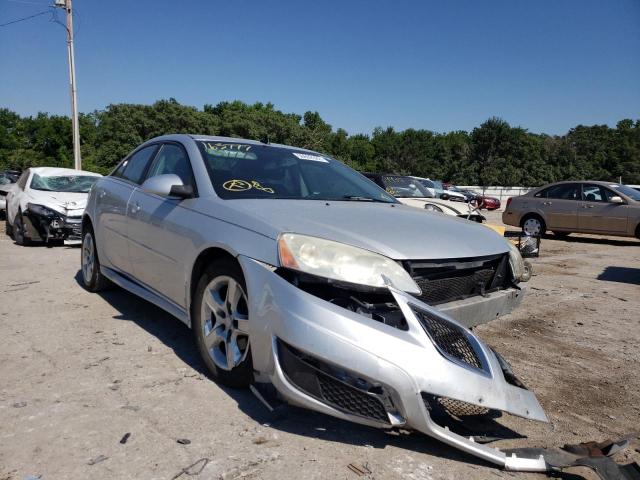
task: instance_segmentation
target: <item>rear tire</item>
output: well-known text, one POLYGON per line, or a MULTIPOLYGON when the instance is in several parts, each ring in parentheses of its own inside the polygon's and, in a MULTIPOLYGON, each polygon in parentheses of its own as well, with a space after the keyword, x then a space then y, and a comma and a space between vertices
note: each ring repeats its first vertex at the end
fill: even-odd
POLYGON ((25 232, 24 219, 21 211, 18 211, 14 220, 13 231, 13 237, 16 244, 22 246, 27 246, 31 243, 30 239, 26 237, 25 232))
POLYGON ((253 368, 248 331, 249 315, 245 281, 239 265, 233 260, 224 258, 212 262, 200 278, 193 300, 192 327, 197 347, 208 370, 214 379, 225 385, 236 388, 247 388, 253 381, 253 368))
POLYGON ((529 214, 524 217, 521 222, 522 231, 526 234, 532 236, 538 236, 542 237, 546 231, 546 225, 543 219, 539 215, 535 214, 529 214))
POLYGON ((109 280, 100 272, 100 264, 93 229, 89 226, 84 229, 82 237, 81 256, 81 270, 84 287, 91 292, 98 292, 107 288, 110 284, 109 280))

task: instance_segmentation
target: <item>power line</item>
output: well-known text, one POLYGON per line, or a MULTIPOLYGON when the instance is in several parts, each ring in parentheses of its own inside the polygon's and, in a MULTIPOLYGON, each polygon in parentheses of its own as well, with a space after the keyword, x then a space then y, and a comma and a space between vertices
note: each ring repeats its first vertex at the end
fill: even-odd
POLYGON ((45 14, 50 13, 50 10, 46 10, 29 16, 14 20, 6 23, 0 24, 0 27, 4 27, 13 24, 28 20, 45 14))

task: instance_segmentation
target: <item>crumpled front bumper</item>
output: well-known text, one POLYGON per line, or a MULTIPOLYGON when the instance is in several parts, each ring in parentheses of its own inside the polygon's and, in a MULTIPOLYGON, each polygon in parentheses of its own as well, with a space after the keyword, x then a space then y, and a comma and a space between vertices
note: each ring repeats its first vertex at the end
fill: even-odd
POLYGON ((47 241, 51 239, 55 240, 68 239, 81 239, 81 230, 82 216, 67 216, 57 212, 55 215, 45 216, 37 214, 27 209, 24 214, 26 233, 29 239, 47 241))
POLYGON ((389 326, 335 305, 303 291, 277 275, 269 266, 246 257, 239 257, 246 279, 251 312, 250 333, 253 362, 257 381, 269 381, 288 402, 350 421, 383 428, 402 427, 417 430, 473 455, 511 470, 546 471, 546 465, 543 458, 533 459, 509 457, 499 450, 475 442, 438 425, 432 420, 423 395, 443 397, 540 421, 547 421, 545 413, 532 392, 508 383, 495 354, 466 329, 461 327, 482 362, 482 368, 476 368, 452 358, 438 348, 419 320, 416 311, 424 312, 446 322, 457 323, 436 309, 400 291, 390 288, 409 326, 406 331, 389 326), (387 421, 356 414, 310 394, 291 381, 291 377, 285 374, 279 349, 281 342, 322 364, 340 369, 385 393, 393 408, 386 408, 389 413, 387 421))

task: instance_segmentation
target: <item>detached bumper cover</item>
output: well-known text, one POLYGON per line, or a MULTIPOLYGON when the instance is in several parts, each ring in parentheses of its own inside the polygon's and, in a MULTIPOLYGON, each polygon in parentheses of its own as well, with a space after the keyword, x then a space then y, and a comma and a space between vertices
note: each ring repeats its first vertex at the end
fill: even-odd
POLYGON ((445 314, 405 293, 390 288, 408 324, 408 330, 401 330, 352 312, 300 290, 273 272, 268 266, 246 257, 239 257, 247 282, 251 314, 250 333, 253 363, 258 381, 269 381, 291 403, 350 421, 382 428, 401 426, 417 430, 457 448, 508 469, 538 471, 546 471, 545 459, 509 457, 500 451, 454 433, 436 424, 431 418, 425 396, 442 397, 482 408, 498 410, 534 420, 547 421, 546 415, 532 392, 508 382, 496 355, 470 332, 445 314), (323 376, 331 377, 332 385, 323 385, 323 376))

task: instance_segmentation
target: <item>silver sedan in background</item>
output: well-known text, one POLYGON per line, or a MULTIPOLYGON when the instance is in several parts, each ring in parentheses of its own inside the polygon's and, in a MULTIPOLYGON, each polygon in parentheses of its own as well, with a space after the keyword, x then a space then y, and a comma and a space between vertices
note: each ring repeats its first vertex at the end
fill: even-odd
POLYGON ((173 314, 193 329, 196 345, 212 377, 229 386, 270 385, 290 403, 376 428, 411 428, 509 469, 546 470, 545 460, 511 456, 446 428, 446 418, 499 411, 546 422, 546 417, 535 396, 516 379, 505 361, 467 328, 510 311, 521 301, 525 273, 519 252, 493 231, 475 223, 405 206, 363 176, 328 156, 302 149, 232 138, 174 135, 151 139, 129 154, 110 175, 100 179, 92 189, 83 219, 82 276, 87 290, 99 291, 111 281, 173 314))

